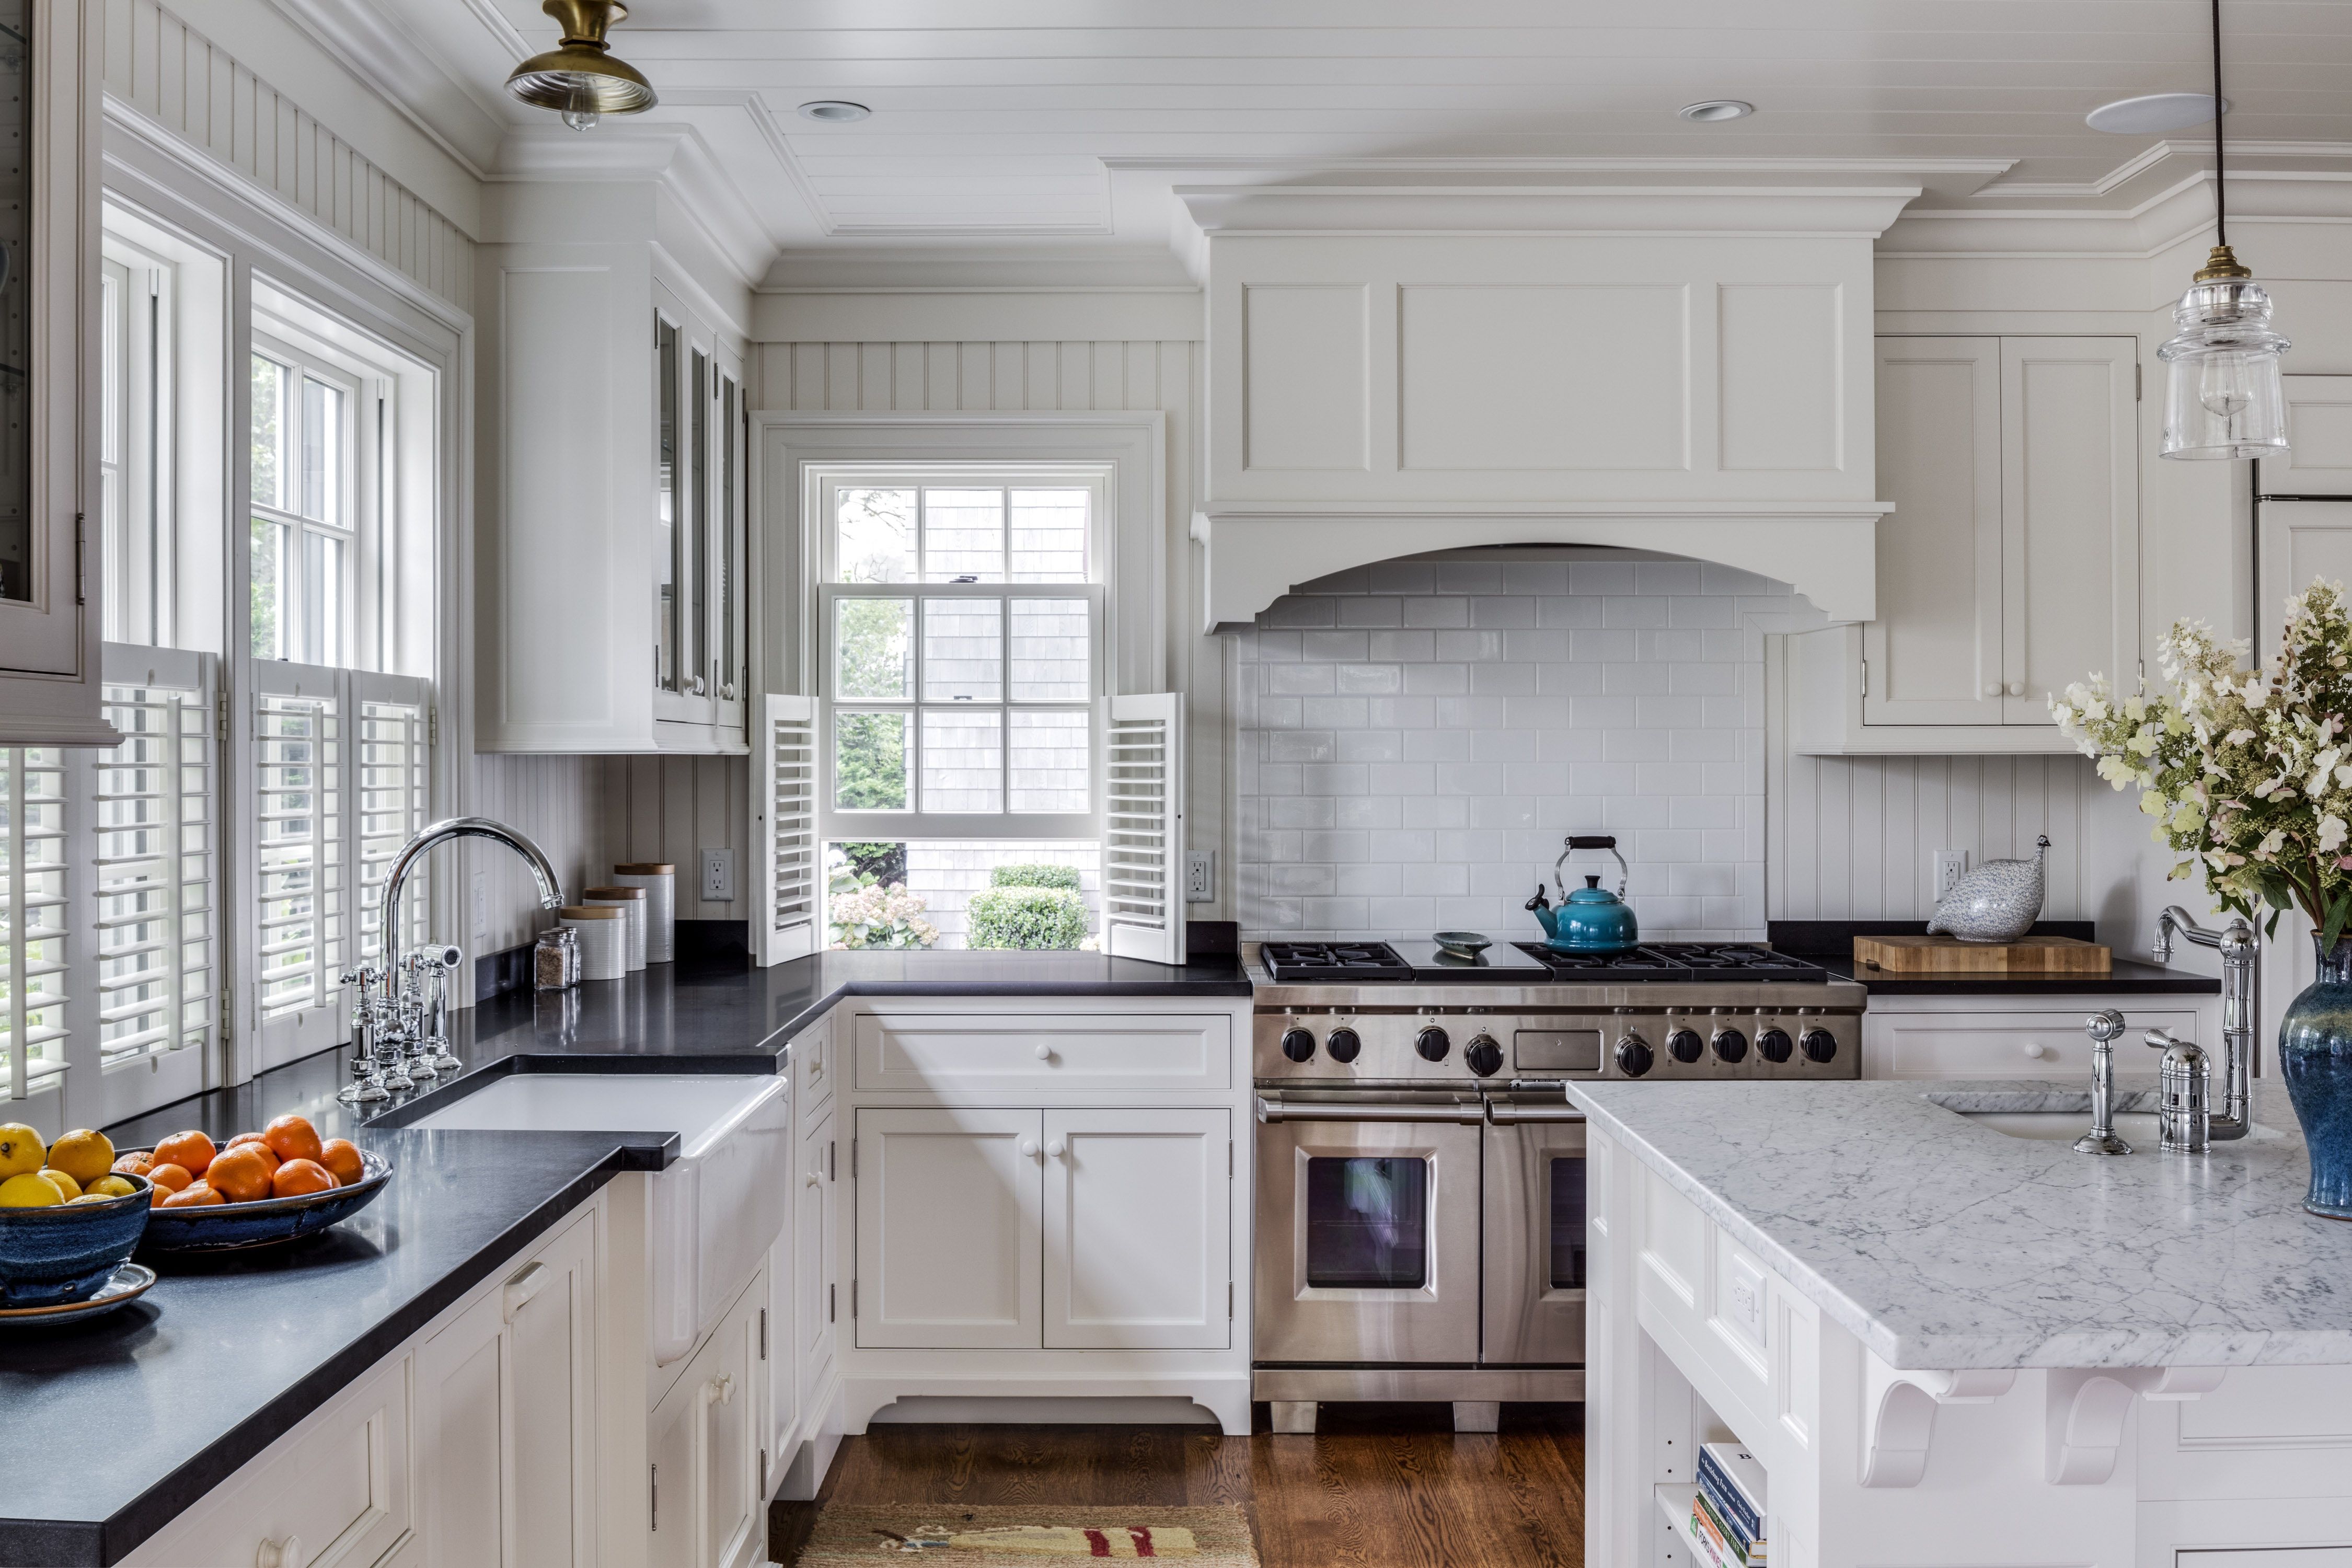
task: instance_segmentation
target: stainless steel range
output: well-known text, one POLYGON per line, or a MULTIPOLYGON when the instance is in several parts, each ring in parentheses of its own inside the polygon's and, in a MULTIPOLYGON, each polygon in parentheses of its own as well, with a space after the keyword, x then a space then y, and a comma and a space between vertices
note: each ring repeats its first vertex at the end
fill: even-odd
POLYGON ((1267 943, 1257 954, 1254 1066, 1259 1116, 1254 1396, 1273 1402, 1276 1431, 1313 1431, 1318 1400, 1451 1400, 1458 1430, 1492 1430, 1502 1402, 1581 1400, 1584 1354, 1584 1125, 1563 1091, 1574 1079, 1806 1079, 1857 1078, 1864 989, 1802 961, 1750 944, 1653 943, 1613 957, 1557 954, 1535 943, 1492 948, 1467 961, 1426 943, 1267 943))

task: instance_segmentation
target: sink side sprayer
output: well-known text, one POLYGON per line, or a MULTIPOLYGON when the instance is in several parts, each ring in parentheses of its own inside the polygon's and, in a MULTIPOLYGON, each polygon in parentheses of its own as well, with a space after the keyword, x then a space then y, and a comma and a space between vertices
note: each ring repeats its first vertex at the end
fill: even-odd
POLYGON ((2251 1132, 2250 1084, 2252 1039, 2252 971, 2260 942, 2251 923, 2235 916, 2219 930, 2201 926, 2179 906, 2168 906, 2158 915, 2152 950, 2157 963, 2169 964, 2176 933, 2200 945, 2217 949, 2222 960, 2223 1079, 2221 1107, 2210 1114, 2208 1137, 2216 1142, 2243 1139, 2251 1132))

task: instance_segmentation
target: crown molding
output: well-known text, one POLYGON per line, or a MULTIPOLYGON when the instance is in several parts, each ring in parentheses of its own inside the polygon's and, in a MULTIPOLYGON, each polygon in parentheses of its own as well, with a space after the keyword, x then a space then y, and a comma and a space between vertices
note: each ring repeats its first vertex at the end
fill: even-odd
POLYGON ((1703 234, 1876 238, 1921 192, 1919 185, 1446 184, 1178 185, 1173 193, 1202 234, 1213 237, 1342 234, 1483 236, 1570 234, 1601 237, 1685 237, 1703 234))
POLYGON ((1348 156, 1323 158, 1243 156, 1201 158, 1105 158, 1102 164, 1113 174, 1169 175, 1180 185, 1412 188, 1503 188, 1514 186, 1590 189, 1608 186, 1748 188, 1913 185, 1944 199, 1969 195, 2015 167, 2017 160, 1996 158, 1729 158, 1716 156, 1348 156))
MULTIPOLYGON (((478 181, 485 181, 505 122, 461 77, 447 70, 366 0, 266 0, 271 10, 343 66, 374 95, 478 181)), ((466 0, 470 9, 490 11, 488 0, 466 0)))
MULTIPOLYGON (((2214 147, 2210 139, 2169 138, 2154 142, 2090 183, 2042 182, 1994 179, 1972 194, 1972 199, 1982 201, 2105 201, 2174 160, 2194 160, 2209 165, 2214 147)), ((2250 140, 2230 143, 2232 179, 2257 172, 2267 160, 2285 166, 2287 172, 2309 173, 2314 163, 2352 162, 2352 142, 2314 141, 2250 140)))
MULTIPOLYGON (((1877 247, 1881 260, 1985 259, 2002 258, 2150 260, 2209 233, 2214 226, 2214 182, 2210 167, 2174 170, 2172 181, 2126 208, 2059 210, 1910 208, 1885 232, 1877 247)), ((2336 170, 2239 169, 2233 165, 2228 176, 2231 218, 2244 224, 2352 224, 2352 166, 2336 170)), ((2352 146, 2335 155, 2352 161, 2352 146)))
POLYGON ((777 243, 697 132, 690 125, 606 121, 591 137, 551 123, 516 128, 504 139, 490 184, 655 184, 669 191, 683 213, 747 293, 755 287, 778 250, 777 243))

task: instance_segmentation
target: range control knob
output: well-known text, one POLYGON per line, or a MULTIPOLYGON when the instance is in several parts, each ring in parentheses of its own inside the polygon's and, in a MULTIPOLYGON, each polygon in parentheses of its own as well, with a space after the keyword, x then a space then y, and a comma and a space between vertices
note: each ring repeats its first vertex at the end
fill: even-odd
POLYGON ((1777 1064, 1785 1063, 1790 1058, 1794 1047, 1791 1038, 1784 1029, 1776 1026, 1764 1028, 1758 1032, 1755 1042, 1759 1056, 1767 1062, 1777 1064))
POLYGON ((1823 1028, 1815 1027, 1805 1030, 1801 1039, 1801 1047, 1807 1059, 1817 1064, 1827 1064, 1837 1055, 1837 1041, 1831 1032, 1823 1028))
POLYGON ((1422 1058, 1431 1062, 1443 1062, 1451 1050, 1451 1040, 1444 1029, 1433 1025, 1422 1027, 1415 1037, 1414 1047, 1417 1053, 1422 1058))
POLYGON ((1316 1054, 1316 1041, 1310 1031, 1303 1027, 1295 1026, 1286 1030, 1281 1038, 1281 1048, 1285 1057, 1294 1063, 1305 1063, 1310 1061, 1316 1054))
POLYGON ((1696 1032, 1687 1028, 1677 1028, 1669 1035, 1666 1043, 1667 1051, 1676 1061, 1686 1065, 1696 1063, 1704 1053, 1704 1043, 1696 1032))
POLYGON ((1618 1041, 1615 1047, 1615 1059, 1620 1070, 1629 1078, 1637 1078, 1646 1073, 1654 1064, 1654 1055, 1651 1047, 1638 1033, 1628 1033, 1618 1041))
POLYGON ((1748 1041, 1739 1029, 1726 1026, 1715 1032, 1711 1041, 1712 1049, 1718 1059, 1727 1064, 1735 1064, 1745 1058, 1748 1047, 1748 1041))
POLYGON ((1471 1040, 1465 1048, 1465 1062, 1475 1074, 1482 1077, 1490 1076, 1500 1069, 1504 1059, 1502 1048, 1491 1036, 1482 1032, 1471 1040))
POLYGON ((1357 1031, 1349 1026, 1342 1026, 1332 1030, 1326 1042, 1326 1048, 1332 1060, 1344 1064, 1353 1062, 1360 1053, 1361 1040, 1357 1031))

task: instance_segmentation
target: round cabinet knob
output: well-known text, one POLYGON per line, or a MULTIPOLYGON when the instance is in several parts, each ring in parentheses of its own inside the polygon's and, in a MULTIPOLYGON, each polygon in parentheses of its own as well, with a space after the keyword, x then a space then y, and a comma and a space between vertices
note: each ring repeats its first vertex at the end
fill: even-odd
POLYGON ((1503 1066, 1504 1054, 1498 1043, 1483 1032, 1469 1042, 1465 1050, 1465 1060, 1474 1073, 1482 1077, 1493 1075, 1503 1066))
POLYGON ((1987 684, 1984 695, 1989 698, 1999 698, 2002 693, 2002 686, 1998 681, 1987 684))
POLYGON ((1800 1046, 1807 1059, 1817 1064, 1827 1064, 1835 1058, 1838 1049, 1836 1038, 1828 1030, 1821 1028, 1810 1028, 1803 1033, 1800 1046))
POLYGON ((1645 1074, 1654 1063, 1654 1054, 1649 1045, 1637 1034, 1630 1033, 1618 1041, 1615 1047, 1615 1060, 1621 1071, 1630 1078, 1638 1078, 1645 1074))
POLYGON ((256 1568, 301 1568, 303 1559, 301 1544, 299 1536, 290 1534, 279 1541, 266 1540, 259 1543, 256 1555, 256 1568))
POLYGON ((1676 1061, 1686 1065, 1697 1062, 1705 1050, 1704 1043, 1696 1032, 1687 1028, 1677 1028, 1669 1035, 1666 1043, 1667 1053, 1676 1061))
POLYGON ((1051 1061, 1054 1053, 1049 1044, 1040 1043, 1034 1047, 1034 1054, 1036 1058, 1042 1061, 1051 1061))
POLYGON ((2046 1047, 2038 1041, 2025 1042, 2022 1047, 2024 1055, 2030 1058, 2038 1059, 2044 1058, 2048 1053, 2046 1047))
POLYGON ((1735 1064, 1744 1059, 1748 1048, 1748 1042, 1745 1035, 1736 1028, 1726 1027, 1716 1032, 1711 1040, 1712 1050, 1718 1059, 1727 1064, 1735 1064))
POLYGON ((1035 1140, 1023 1139, 1018 1146, 1022 1157, 1034 1159, 1038 1154, 1038 1144, 1035 1140))
POLYGON ((1758 1032, 1755 1043, 1759 1055, 1767 1062, 1777 1064, 1785 1063, 1790 1060, 1793 1053, 1794 1044, 1787 1031, 1778 1026, 1769 1026, 1758 1032))
POLYGON ((2025 688, 2023 682, 2011 682, 2007 687, 2008 695, 2014 697, 2019 697, 2024 694, 2025 688))
POLYGON ((1284 1032, 1280 1044, 1283 1055, 1293 1063, 1305 1063, 1312 1059, 1316 1053, 1317 1045, 1312 1033, 1304 1027, 1290 1027, 1284 1032))
POLYGON ((1421 1029, 1416 1036, 1414 1045, 1417 1055, 1429 1062, 1441 1062, 1446 1058, 1451 1049, 1451 1039, 1443 1028, 1430 1025, 1421 1029))
POLYGON ((1050 1142, 1046 1146, 1046 1152, 1052 1159, 1060 1160, 1066 1156, 1066 1145, 1063 1140, 1056 1139, 1050 1142))
POLYGON ((1353 1062, 1361 1051, 1360 1036, 1351 1027, 1343 1026, 1331 1031, 1326 1042, 1326 1048, 1332 1060, 1344 1064, 1353 1062))

